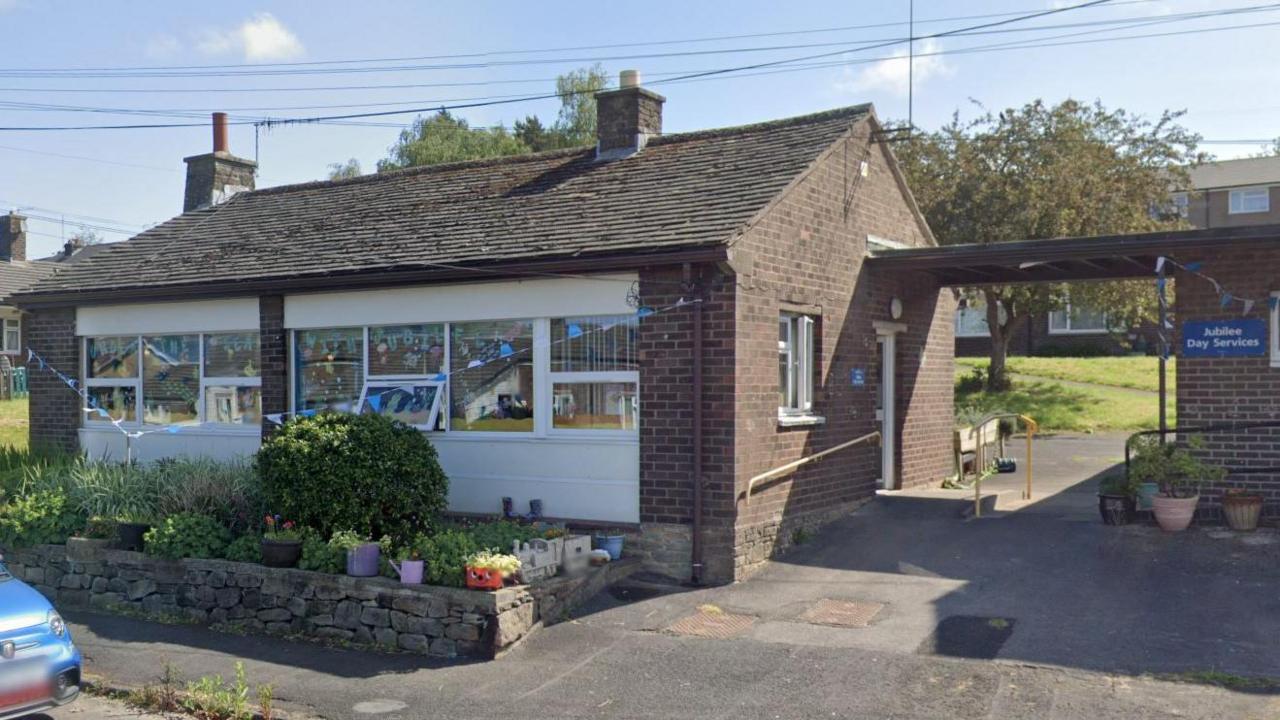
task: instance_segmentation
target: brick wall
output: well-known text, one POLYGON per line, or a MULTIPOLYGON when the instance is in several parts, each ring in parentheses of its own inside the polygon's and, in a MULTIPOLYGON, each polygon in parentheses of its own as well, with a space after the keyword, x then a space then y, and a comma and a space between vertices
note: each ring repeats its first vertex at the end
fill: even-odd
MULTIPOLYGON (((1256 357, 1224 358, 1179 358, 1177 364, 1177 426, 1190 427, 1221 423, 1244 423, 1280 420, 1280 368, 1271 368, 1269 354, 1256 357)), ((1218 280, 1234 296, 1262 299, 1280 288, 1274 269, 1280 264, 1280 250, 1241 248, 1201 255, 1185 254, 1175 258, 1181 262, 1202 261, 1202 272, 1218 280)), ((1205 434, 1209 460, 1226 467, 1261 468, 1280 466, 1280 429, 1258 429, 1229 434, 1205 434)), ((1240 318, 1241 306, 1236 302, 1229 311, 1221 308, 1219 296, 1208 281, 1179 272, 1175 276, 1177 332, 1186 321, 1240 318)), ((1249 488, 1265 494, 1264 515, 1274 518, 1280 515, 1280 473, 1231 475, 1222 486, 1207 489, 1200 506, 1201 514, 1211 517, 1217 514, 1222 492, 1227 487, 1249 488)), ((1253 317, 1267 318, 1267 306, 1261 305, 1253 310, 1253 317)))
POLYGON ((928 244, 889 168, 890 157, 881 145, 868 143, 869 124, 863 123, 743 235, 734 249, 751 257, 751 270, 737 278, 735 489, 734 577, 740 579, 791 542, 795 530, 824 522, 852 509, 873 496, 879 474, 879 451, 873 444, 851 448, 770 483, 752 495, 749 507, 739 495, 752 476, 880 428, 875 416, 877 351, 875 321, 888 321, 891 298, 903 300, 905 330, 898 337, 899 468, 905 486, 937 482, 950 472, 950 436, 952 425, 953 299, 926 277, 873 276, 862 268, 868 234, 913 245, 928 244), (783 309, 809 313, 818 319, 815 413, 825 418, 825 425, 784 428, 778 424, 778 316, 783 309), (852 387, 849 376, 855 367, 867 371, 866 387, 852 387), (859 177, 859 160, 870 163, 868 177, 859 177))
MULTIPOLYGON (((30 445, 34 448, 45 448, 74 452, 78 450, 78 429, 81 423, 82 402, 79 396, 50 371, 41 369, 33 363, 29 371, 30 445)), ((24 320, 25 344, 46 359, 51 366, 71 377, 80 379, 80 359, 79 344, 76 337, 76 315, 74 307, 31 311, 24 320)))
MULTIPOLYGON (((262 406, 263 415, 288 411, 289 378, 287 333, 284 328, 284 296, 261 296, 259 300, 260 324, 260 351, 262 406)), ((264 439, 276 425, 266 420, 262 424, 262 432, 264 439)))

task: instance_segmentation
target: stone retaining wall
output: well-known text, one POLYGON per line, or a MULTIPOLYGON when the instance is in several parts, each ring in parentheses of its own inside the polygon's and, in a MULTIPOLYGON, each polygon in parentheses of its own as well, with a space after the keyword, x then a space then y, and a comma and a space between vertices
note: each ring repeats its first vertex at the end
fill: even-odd
POLYGON ((181 617, 201 624, 232 624, 270 633, 293 634, 392 648, 430 655, 492 658, 528 634, 543 618, 540 607, 546 608, 547 623, 561 618, 576 604, 603 586, 610 569, 595 568, 575 578, 558 577, 533 586, 513 586, 490 592, 426 585, 404 585, 388 578, 360 578, 218 560, 163 560, 135 552, 107 549, 106 542, 73 538, 65 545, 42 545, 5 554, 8 570, 63 607, 87 607, 181 617))

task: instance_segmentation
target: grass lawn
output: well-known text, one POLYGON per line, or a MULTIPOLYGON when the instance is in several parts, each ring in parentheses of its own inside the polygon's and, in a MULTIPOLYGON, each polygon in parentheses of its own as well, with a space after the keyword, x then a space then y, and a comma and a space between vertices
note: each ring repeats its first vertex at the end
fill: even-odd
POLYGON ((28 443, 28 399, 21 399, 0 401, 0 446, 12 446, 18 448, 26 448, 28 443))
MULTIPOLYGON (((1066 357, 1009 357, 1007 362, 1010 373, 1111 386, 1137 389, 1155 392, 1158 388, 1158 361, 1156 357, 1137 356, 1133 357, 1070 358, 1066 357)), ((986 368, 990 362, 987 358, 957 358, 957 367, 967 372, 974 367, 986 368)), ((1169 358, 1167 375, 1171 397, 1175 387, 1175 369, 1176 358, 1169 358)))

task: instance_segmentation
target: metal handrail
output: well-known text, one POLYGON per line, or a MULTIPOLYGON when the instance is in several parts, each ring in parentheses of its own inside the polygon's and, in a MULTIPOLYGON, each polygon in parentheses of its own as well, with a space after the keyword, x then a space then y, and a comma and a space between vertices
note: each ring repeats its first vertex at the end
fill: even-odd
POLYGON ((875 431, 819 452, 785 464, 751 478, 744 493, 744 504, 749 506, 751 494, 756 484, 789 472, 806 464, 841 450, 874 439, 879 445, 881 438, 881 431, 875 431))
MULTIPOLYGON (((1038 431, 1038 423, 1032 418, 1026 415, 1015 413, 994 413, 984 417, 974 428, 981 438, 982 429, 992 422, 1007 418, 1018 418, 1026 427, 1027 452, 1026 467, 1026 486, 1022 496, 1022 500, 1032 500, 1032 442, 1034 434, 1038 431)), ((982 475, 980 469, 974 484, 974 517, 981 517, 981 489, 982 475)))

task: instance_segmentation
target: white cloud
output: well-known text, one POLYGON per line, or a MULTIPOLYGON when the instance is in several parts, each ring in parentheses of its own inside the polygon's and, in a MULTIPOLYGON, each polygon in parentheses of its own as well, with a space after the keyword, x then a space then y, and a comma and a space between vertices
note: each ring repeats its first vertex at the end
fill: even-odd
POLYGON ((305 49, 297 36, 272 15, 264 12, 258 14, 229 30, 210 29, 201 33, 196 45, 200 52, 207 55, 241 54, 246 62, 260 62, 292 59, 304 55, 305 49))
POLYGON ((953 75, 955 69, 937 54, 942 49, 935 39, 925 39, 916 44, 914 63, 914 77, 909 77, 911 68, 908 58, 908 51, 904 48, 895 52, 892 57, 877 61, 855 72, 853 68, 845 67, 842 78, 835 84, 838 91, 846 93, 887 92, 904 98, 908 93, 909 79, 918 86, 931 78, 953 75))

